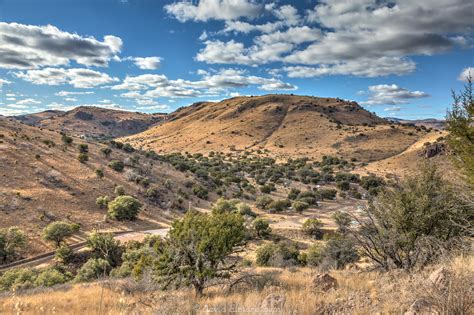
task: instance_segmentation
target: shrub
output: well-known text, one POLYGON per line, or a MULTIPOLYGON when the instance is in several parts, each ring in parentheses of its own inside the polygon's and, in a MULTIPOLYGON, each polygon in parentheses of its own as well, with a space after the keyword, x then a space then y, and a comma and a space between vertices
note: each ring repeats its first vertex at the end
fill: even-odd
POLYGON ((158 188, 156 187, 151 187, 146 190, 145 195, 148 199, 154 200, 158 200, 160 196, 160 192, 158 188))
POLYGON ((79 153, 88 153, 89 151, 89 149, 87 144, 78 144, 77 148, 78 148, 79 153))
POLYGON ((233 261, 230 257, 242 243, 246 233, 242 216, 233 212, 219 212, 215 211, 210 214, 205 214, 194 211, 188 211, 182 219, 174 222, 170 231, 166 245, 162 247, 162 254, 154 266, 155 274, 159 281, 164 284, 165 289, 169 286, 192 285, 197 295, 202 295, 204 289, 210 281, 228 277, 235 268, 233 261))
POLYGON ((336 237, 328 240, 322 252, 323 259, 322 263, 325 268, 333 267, 331 268, 341 269, 347 265, 347 264, 357 262, 360 258, 355 248, 355 243, 351 240, 347 238, 341 237, 336 237))
POLYGON ((366 176, 362 177, 360 185, 362 187, 368 191, 373 188, 379 188, 379 187, 384 185, 385 183, 383 179, 374 175, 368 175, 370 176, 366 176))
POLYGON ((111 218, 116 219, 120 221, 125 220, 133 220, 137 217, 140 210, 142 206, 140 202, 136 199, 131 196, 122 195, 117 197, 112 201, 108 205, 108 214, 111 218))
POLYGON ((64 134, 62 134, 61 139, 64 144, 65 145, 69 145, 73 143, 73 138, 64 134))
POLYGON ((271 232, 271 229, 269 225, 268 221, 262 218, 256 218, 252 223, 253 230, 254 230, 257 237, 260 238, 265 238, 269 236, 271 232))
POLYGON ((343 191, 348 191, 350 189, 350 185, 349 181, 344 180, 344 181, 337 182, 336 185, 337 188, 343 191))
POLYGON ((74 279, 75 282, 86 282, 96 280, 107 275, 111 271, 111 267, 107 260, 99 258, 91 258, 83 265, 81 267, 78 271, 76 276, 74 279))
POLYGON ((196 184, 192 186, 192 191, 194 195, 201 199, 207 199, 208 197, 208 190, 203 187, 203 186, 196 184))
POLYGON ((248 204, 244 203, 240 203, 237 205, 237 209, 240 214, 244 216, 246 215, 247 216, 255 217, 256 215, 251 209, 251 208, 248 204))
POLYGON ((122 248, 119 241, 115 239, 112 233, 92 233, 87 239, 87 245, 90 249, 94 258, 98 258, 106 260, 113 268, 121 263, 122 248))
POLYGON ((118 172, 122 172, 125 166, 123 162, 119 160, 113 160, 109 162, 108 166, 112 169, 118 172))
POLYGON ((114 189, 114 194, 117 196, 121 196, 125 194, 125 190, 123 186, 121 185, 117 185, 114 189))
POLYGON ((310 218, 312 219, 306 219, 302 227, 303 232, 309 236, 315 239, 322 239, 324 232, 320 229, 322 228, 323 224, 320 220, 315 218, 310 218))
POLYGON ((351 216, 346 212, 338 211, 336 211, 332 216, 332 217, 335 222, 337 226, 337 232, 344 234, 346 233, 348 229, 351 224, 352 220, 351 216))
POLYGON ((355 237, 364 254, 376 264, 385 269, 400 268, 409 270, 415 267, 423 267, 433 262, 443 253, 448 253, 458 248, 457 244, 465 237, 472 233, 473 211, 472 201, 464 200, 462 193, 456 191, 439 175, 434 166, 423 165, 419 174, 409 178, 390 189, 385 189, 363 209, 364 216, 360 218, 356 217, 358 225, 350 229, 351 234, 355 237))
POLYGON ((83 163, 87 162, 89 158, 87 153, 80 153, 77 158, 79 162, 83 163))
POLYGON ((275 200, 266 206, 265 210, 269 211, 270 212, 280 212, 286 209, 291 206, 291 202, 290 201, 286 199, 281 199, 283 200, 275 200))
POLYGON ((56 221, 51 223, 44 228, 42 236, 43 240, 53 242, 56 247, 59 247, 64 240, 66 238, 71 236, 79 230, 79 224, 73 224, 61 221, 56 221))
POLYGON ((109 200, 108 196, 98 196, 96 200, 96 204, 100 209, 104 209, 107 208, 109 201, 109 200))
POLYGON ((14 227, 4 228, 0 229, 0 254, 1 262, 4 263, 9 260, 15 257, 18 253, 18 251, 25 247, 27 243, 27 239, 25 234, 20 228, 13 226, 14 227))
POLYGON ((96 169, 95 172, 98 178, 103 178, 104 176, 104 171, 101 167, 100 169, 96 169))
POLYGON ((289 193, 288 195, 288 199, 293 200, 297 199, 299 194, 302 192, 298 189, 294 188, 292 188, 289 193))
POLYGON ((216 202, 212 207, 212 211, 221 213, 222 212, 233 212, 237 211, 237 204, 240 202, 237 199, 227 200, 223 198, 219 198, 216 202))
POLYGON ((315 266, 319 266, 323 260, 323 253, 324 247, 318 244, 314 244, 309 247, 309 248, 307 252, 306 259, 307 265, 315 267, 315 266))
POLYGON ((66 283, 69 279, 67 276, 58 270, 53 268, 49 268, 39 273, 34 283, 36 287, 37 286, 46 287, 51 287, 55 285, 60 284, 66 283))
POLYGON ((301 214, 303 211, 308 209, 309 207, 308 203, 300 201, 294 201, 292 204, 292 208, 297 212, 301 214))
POLYGON ((110 148, 106 147, 104 148, 103 148, 99 151, 107 158, 108 158, 112 152, 112 150, 110 148))
POLYGON ((29 268, 16 268, 5 271, 0 277, 0 291, 10 290, 15 291, 19 289, 25 289, 34 287, 34 283, 37 275, 33 269, 29 268))
POLYGON ((299 251, 293 243, 280 242, 279 244, 270 243, 263 245, 257 249, 256 254, 256 261, 257 265, 261 266, 284 267, 294 266, 299 264, 299 251))
POLYGON ((67 264, 71 261, 74 256, 74 253, 72 248, 66 244, 62 244, 56 249, 55 254, 55 258, 58 262, 62 263, 67 264))
POLYGON ((276 189, 274 184, 267 184, 262 186, 261 186, 260 190, 262 193, 269 194, 273 191, 277 190, 276 189))
POLYGON ((335 200, 337 192, 335 189, 329 188, 326 188, 318 190, 319 195, 321 199, 335 200))
POLYGON ((256 207, 263 210, 267 208, 267 207, 273 200, 271 197, 267 196, 259 196, 256 200, 256 207))

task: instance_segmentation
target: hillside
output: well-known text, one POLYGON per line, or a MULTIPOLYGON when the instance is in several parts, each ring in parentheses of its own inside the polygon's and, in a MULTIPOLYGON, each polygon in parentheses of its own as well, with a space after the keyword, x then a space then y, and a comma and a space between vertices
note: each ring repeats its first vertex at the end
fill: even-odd
POLYGON ((124 230, 128 229, 139 230, 161 227, 178 216, 173 209, 172 204, 177 190, 189 191, 182 183, 192 179, 189 175, 185 176, 166 163, 156 161, 134 153, 129 153, 114 147, 109 157, 103 155, 100 150, 109 146, 105 144, 89 142, 74 137, 70 146, 63 145, 60 133, 26 125, 9 118, 0 118, 0 216, 0 227, 19 226, 27 232, 30 241, 27 255, 44 252, 48 246, 40 238, 42 228, 54 220, 68 220, 80 224, 82 233, 98 228, 108 230, 124 230), (133 195, 143 203, 144 207, 138 221, 121 223, 116 221, 104 221, 106 209, 99 209, 95 202, 98 196, 106 195, 114 199, 114 187, 122 184, 126 194, 133 195), (89 161, 83 163, 78 161, 78 144, 87 144, 89 161), (124 162, 125 168, 123 172, 116 172, 107 166, 111 160, 119 160, 124 162), (146 189, 151 187, 158 187, 159 198, 153 200, 145 196, 146 189), (96 169, 103 169, 104 177, 100 178, 96 173, 96 169), (174 184, 168 189, 164 187, 167 180, 174 184), (138 180, 145 178, 149 181, 146 185, 138 180))
POLYGON ((143 131, 162 120, 165 114, 148 114, 109 109, 89 106, 82 106, 66 112, 60 111, 46 111, 38 113, 16 116, 12 117, 29 125, 47 129, 66 132, 66 133, 88 138, 113 138, 135 134, 143 131))
POLYGON ((432 118, 415 120, 411 120, 403 119, 392 117, 385 117, 387 120, 398 123, 403 124, 418 126, 423 126, 427 128, 430 128, 442 130, 445 129, 446 125, 446 121, 444 120, 436 119, 432 118))
POLYGON ((212 151, 219 151, 223 152, 249 150, 247 151, 267 150, 274 156, 281 159, 305 156, 318 159, 325 155, 336 155, 344 158, 367 162, 379 160, 398 154, 425 135, 426 131, 410 126, 394 125, 362 108, 356 103, 339 99, 289 95, 266 95, 253 97, 237 97, 215 103, 207 102, 197 103, 179 110, 171 114, 166 122, 157 125, 144 132, 122 139, 134 146, 167 153, 184 151, 206 153, 212 151))

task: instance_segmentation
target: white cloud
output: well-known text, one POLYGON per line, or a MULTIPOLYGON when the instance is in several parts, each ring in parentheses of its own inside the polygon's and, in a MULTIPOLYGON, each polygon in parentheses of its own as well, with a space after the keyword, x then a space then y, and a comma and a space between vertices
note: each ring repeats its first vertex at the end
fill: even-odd
POLYGON ((29 99, 25 99, 17 101, 16 104, 21 105, 34 105, 41 104, 41 102, 31 98, 27 98, 29 99))
POLYGON ((72 95, 83 95, 94 94, 94 92, 92 91, 62 91, 55 93, 56 96, 60 96, 62 97, 72 95))
POLYGON ((53 25, 39 26, 0 22, 0 68, 15 69, 32 69, 44 66, 58 66, 67 65, 73 60, 80 64, 88 66, 107 66, 110 59, 121 51, 122 41, 120 38, 110 35, 105 36, 102 42, 92 37, 83 37, 79 35, 62 31, 53 25))
POLYGON ((77 98, 71 97, 66 97, 65 96, 64 101, 71 102, 77 102, 78 100, 77 98))
POLYGON ((401 107, 397 106, 393 106, 391 107, 385 108, 384 111, 397 112, 401 110, 401 107))
POLYGON ((135 57, 133 59, 136 66, 143 70, 153 70, 157 69, 160 65, 161 61, 161 57, 135 57))
POLYGON ((234 20, 241 17, 253 18, 259 15, 263 11, 263 6, 251 0, 199 0, 196 5, 190 1, 181 1, 170 4, 164 6, 165 11, 169 14, 172 15, 181 22, 185 22, 191 20, 197 21, 220 20, 234 20))
POLYGON ((468 67, 464 69, 463 70, 460 74, 458 78, 458 80, 462 81, 466 81, 467 82, 468 77, 474 78, 474 67, 468 67))
POLYGON ((111 87, 111 89, 118 90, 129 90, 129 92, 122 93, 120 97, 130 98, 139 100, 163 97, 179 98, 180 97, 199 97, 220 95, 225 89, 242 88, 254 85, 263 90, 295 90, 297 87, 274 78, 266 78, 257 76, 247 75, 244 70, 234 69, 220 69, 222 70, 212 72, 201 70, 197 72, 201 75, 201 80, 193 81, 180 79, 172 80, 163 75, 147 74, 133 77, 129 76, 120 84, 111 87))
POLYGON ((232 39, 225 41, 219 39, 207 40, 202 48, 196 55, 196 60, 210 64, 238 64, 255 66, 276 62, 285 63, 288 74, 293 77, 308 77, 326 75, 337 75, 378 76, 394 74, 399 75, 410 73, 415 70, 416 64, 408 57, 416 55, 430 55, 443 52, 457 45, 467 45, 474 28, 474 20, 471 15, 474 10, 474 2, 470 0, 441 0, 434 2, 430 0, 411 1, 397 0, 391 2, 374 0, 322 0, 311 10, 307 10, 305 17, 301 17, 296 8, 288 5, 279 6, 274 3, 264 7, 275 15, 278 21, 268 21, 264 24, 252 24, 240 21, 227 21, 224 30, 219 33, 241 32, 247 34, 253 31, 264 33, 254 37, 251 45, 232 39))
POLYGON ((366 105, 389 105, 406 104, 408 99, 413 99, 429 97, 427 93, 420 91, 411 91, 407 89, 400 87, 395 84, 383 84, 379 85, 369 86, 368 90, 369 96, 368 100, 360 103, 366 105))
POLYGON ((5 79, 1 79, 0 77, 0 89, 4 86, 2 85, 11 84, 11 82, 5 79))
POLYGON ((111 77, 107 74, 89 69, 81 68, 73 68, 69 69, 59 68, 46 68, 39 70, 29 70, 22 72, 16 72, 15 76, 37 85, 56 85, 69 84, 77 88, 90 88, 105 84, 116 82, 119 79, 111 77))

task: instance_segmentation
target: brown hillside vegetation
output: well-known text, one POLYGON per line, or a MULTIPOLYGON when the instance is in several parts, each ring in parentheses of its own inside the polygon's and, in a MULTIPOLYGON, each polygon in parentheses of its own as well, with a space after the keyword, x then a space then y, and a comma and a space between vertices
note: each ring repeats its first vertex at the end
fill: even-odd
POLYGON ((59 133, 22 124, 14 120, 0 117, 0 216, 0 227, 19 226, 27 232, 30 245, 26 254, 44 253, 47 245, 40 238, 42 229, 49 223, 56 220, 63 220, 79 223, 83 232, 98 228, 109 230, 124 230, 128 229, 139 230, 161 227, 178 216, 171 211, 164 211, 175 199, 174 192, 181 187, 184 191, 183 183, 187 178, 168 164, 152 160, 113 148, 110 155, 107 159, 100 151, 108 145, 96 142, 87 142, 75 137, 72 144, 68 146, 63 144, 59 133), (144 205, 138 221, 127 223, 112 221, 104 222, 105 209, 99 209, 96 203, 96 197, 104 195, 114 198, 114 187, 122 184, 126 194, 136 196, 144 205), (152 202, 143 196, 147 188, 129 179, 138 175, 148 178, 149 187, 159 187, 160 200, 152 202), (88 144, 89 160, 84 163, 78 161, 78 143, 88 144), (124 162, 125 168, 123 172, 116 172, 107 166, 111 160, 119 160, 124 162), (173 183, 171 189, 163 189, 167 179, 173 183), (103 169, 104 178, 96 176, 96 169, 103 169))
POLYGON ((130 135, 144 131, 154 124, 160 122, 166 114, 148 114, 101 108, 89 106, 82 106, 66 112, 58 111, 47 111, 38 113, 16 116, 14 118, 30 125, 52 130, 59 131, 78 136, 97 138, 112 138, 130 135))
POLYGON ((267 150, 274 156, 282 159, 305 156, 318 159, 325 155, 332 155, 367 162, 383 159, 400 153, 416 141, 426 135, 425 131, 408 126, 392 125, 387 121, 365 110, 356 103, 339 99, 289 95, 267 95, 251 97, 236 97, 216 103, 207 102, 199 103, 181 109, 170 115, 168 121, 155 126, 144 132, 122 139, 134 146, 165 153, 186 151, 204 153, 212 151, 227 152, 235 150, 267 150))

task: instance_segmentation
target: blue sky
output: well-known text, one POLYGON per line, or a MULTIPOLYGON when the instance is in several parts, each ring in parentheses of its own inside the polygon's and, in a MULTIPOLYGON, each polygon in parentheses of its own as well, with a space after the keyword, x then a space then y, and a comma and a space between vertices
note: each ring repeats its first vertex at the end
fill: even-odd
POLYGON ((273 1, 227 0, 176 1, 134 0, 43 0, 0 0, 0 115, 15 115, 51 109, 67 110, 82 105, 90 105, 144 112, 169 112, 197 101, 218 100, 239 95, 256 95, 272 93, 289 93, 340 98, 354 100, 379 115, 413 119, 433 117, 442 119, 450 102, 450 89, 459 90, 468 71, 474 73, 474 2, 470 0, 399 0, 387 2, 374 0, 273 1))

